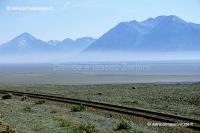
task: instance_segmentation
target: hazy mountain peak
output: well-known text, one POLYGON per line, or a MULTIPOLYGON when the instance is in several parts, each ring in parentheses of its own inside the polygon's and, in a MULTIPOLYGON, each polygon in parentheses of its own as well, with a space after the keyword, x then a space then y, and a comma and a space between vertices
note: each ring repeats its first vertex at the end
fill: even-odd
POLYGON ((25 32, 21 34, 14 39, 20 39, 25 40, 23 39, 27 40, 25 39, 32 40, 36 38, 34 37, 29 33, 25 32))
POLYGON ((73 40, 69 38, 64 39, 62 42, 67 42, 70 43, 68 42, 73 43, 73 40))
POLYGON ((132 24, 138 24, 138 21, 134 20, 133 20, 128 23, 132 24))
POLYGON ((164 16, 159 16, 155 18, 155 21, 160 21, 158 22, 167 21, 175 22, 182 23, 186 23, 184 20, 174 15, 170 15, 168 16, 162 15, 164 16))
POLYGON ((32 36, 30 33, 26 32, 25 32, 20 35, 24 36, 32 36))
POLYGON ((161 16, 159 16, 155 18, 149 18, 141 22, 143 25, 148 26, 154 27, 156 25, 162 23, 180 23, 184 24, 188 23, 186 22, 180 18, 174 15, 168 15, 170 16, 163 15, 161 16))
POLYGON ((31 42, 37 41, 38 40, 29 33, 25 32, 21 34, 16 37, 8 42, 4 44, 3 45, 3 46, 8 45, 9 46, 13 46, 21 48, 27 47, 28 46, 33 44, 31 42))

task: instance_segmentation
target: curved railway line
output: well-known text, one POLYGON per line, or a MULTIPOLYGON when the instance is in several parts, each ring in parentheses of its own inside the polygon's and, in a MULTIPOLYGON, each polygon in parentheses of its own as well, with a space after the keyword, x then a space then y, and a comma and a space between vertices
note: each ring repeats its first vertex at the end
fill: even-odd
POLYGON ((155 120, 160 122, 169 123, 193 123, 188 126, 185 127, 200 131, 200 120, 193 119, 181 116, 170 114, 163 113, 147 110, 143 109, 133 108, 123 106, 97 102, 92 101, 80 100, 81 99, 68 98, 55 95, 34 93, 27 92, 23 92, 6 90, 0 90, 0 93, 4 94, 9 93, 13 94, 14 95, 21 96, 25 95, 29 97, 43 99, 54 101, 67 103, 74 104, 80 104, 85 106, 103 110, 115 112, 127 115, 131 115, 148 119, 155 120))

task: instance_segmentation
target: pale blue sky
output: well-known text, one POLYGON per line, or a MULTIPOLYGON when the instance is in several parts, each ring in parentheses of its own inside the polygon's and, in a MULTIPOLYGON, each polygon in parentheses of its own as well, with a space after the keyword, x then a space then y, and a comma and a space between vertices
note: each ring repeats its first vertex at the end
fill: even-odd
POLYGON ((186 20, 191 22, 200 23, 200 0, 0 0, 0 43, 5 42, 18 35, 24 32, 28 32, 41 39, 46 41, 49 40, 62 40, 68 37, 73 39, 85 36, 90 36, 96 38, 100 37, 104 33, 117 24, 122 21, 127 21, 136 20, 141 21, 146 19, 150 17, 155 17, 161 15, 176 15, 186 20), (32 11, 28 10, 20 11, 9 11, 7 7, 48 7, 51 9, 47 11, 32 11))

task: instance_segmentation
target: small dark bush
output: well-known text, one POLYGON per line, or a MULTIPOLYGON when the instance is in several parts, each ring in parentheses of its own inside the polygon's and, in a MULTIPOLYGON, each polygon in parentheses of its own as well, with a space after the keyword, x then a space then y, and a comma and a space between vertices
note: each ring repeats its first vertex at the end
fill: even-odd
POLYGON ((131 123, 129 121, 123 120, 117 125, 117 130, 126 130, 131 129, 131 123))
POLYGON ((3 94, 2 99, 12 99, 13 95, 9 93, 4 95, 3 94))
POLYGON ((87 108, 85 106, 81 105, 74 105, 76 106, 72 106, 71 109, 72 112, 80 112, 85 110, 87 108))
POLYGON ((50 113, 54 114, 58 112, 54 110, 50 112, 50 113))
POLYGON ((22 95, 21 101, 23 101, 27 100, 27 96, 25 94, 23 97, 22 95))
POLYGON ((137 88, 133 86, 132 89, 136 89, 137 88))
POLYGON ((36 104, 43 104, 47 101, 43 100, 39 100, 34 103, 36 104))
POLYGON ((88 124, 82 124, 73 131, 76 133, 99 133, 99 130, 97 129, 96 128, 94 125, 88 124))
POLYGON ((22 109, 26 112, 32 112, 32 108, 29 106, 27 106, 22 109))
POLYGON ((104 94, 99 92, 98 95, 102 95, 104 94))

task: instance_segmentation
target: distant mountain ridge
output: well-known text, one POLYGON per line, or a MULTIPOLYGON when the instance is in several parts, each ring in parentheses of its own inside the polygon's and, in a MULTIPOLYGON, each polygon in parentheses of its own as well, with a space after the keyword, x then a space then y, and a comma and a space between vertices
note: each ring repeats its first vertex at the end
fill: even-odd
POLYGON ((90 37, 85 37, 74 40, 68 38, 63 40, 64 41, 51 40, 47 42, 41 40, 36 38, 35 37, 28 33, 22 33, 22 34, 16 37, 10 41, 6 43, 0 45, 0 53, 3 54, 15 54, 38 53, 46 53, 69 52, 79 52, 87 47, 93 42, 95 41, 95 39, 90 37))
POLYGON ((171 15, 169 16, 159 16, 155 18, 150 18, 144 21, 140 22, 134 20, 129 22, 122 22, 117 25, 113 28, 104 34, 87 48, 84 52, 107 52, 112 51, 135 52, 157 52, 180 51, 200 51, 200 24, 196 24, 187 22, 176 16, 171 15))

